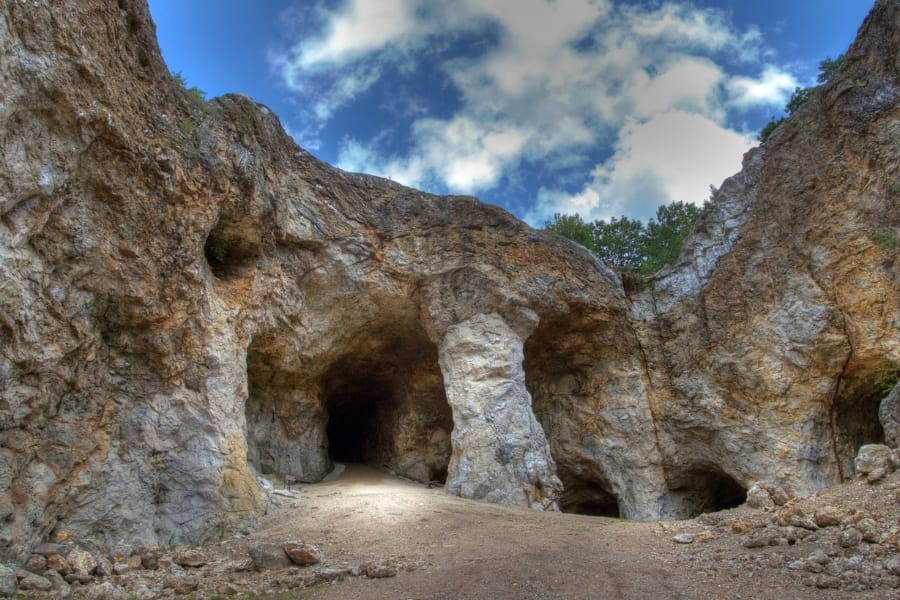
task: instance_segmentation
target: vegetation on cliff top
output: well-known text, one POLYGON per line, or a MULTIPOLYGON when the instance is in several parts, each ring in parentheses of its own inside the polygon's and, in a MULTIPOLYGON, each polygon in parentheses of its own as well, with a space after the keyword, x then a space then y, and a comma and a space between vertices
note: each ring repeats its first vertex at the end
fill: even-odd
MULTIPOLYGON (((810 97, 828 81, 836 70, 843 62, 845 55, 841 54, 837 58, 833 59, 827 56, 819 64, 819 74, 816 81, 821 85, 801 88, 802 87, 796 87, 790 99, 784 109, 788 116, 792 115, 803 105, 808 101, 810 97)), ((784 121, 786 117, 776 119, 773 117, 762 129, 759 134, 758 139, 762 142, 766 141, 771 134, 784 121)))
POLYGON ((679 255, 684 240, 701 213, 701 209, 693 204, 682 202, 674 202, 658 207, 655 219, 650 219, 646 225, 639 220, 633 220, 626 217, 597 220, 592 223, 584 222, 579 215, 555 214, 553 220, 546 223, 545 228, 581 244, 603 259, 622 269, 644 274, 650 274, 675 261, 679 255))

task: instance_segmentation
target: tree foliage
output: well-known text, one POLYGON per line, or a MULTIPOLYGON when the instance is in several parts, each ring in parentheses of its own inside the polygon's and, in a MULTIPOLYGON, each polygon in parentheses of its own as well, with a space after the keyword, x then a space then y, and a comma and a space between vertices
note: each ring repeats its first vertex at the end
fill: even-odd
MULTIPOLYGON (((844 62, 845 55, 841 54, 835 59, 826 56, 819 64, 819 73, 817 77, 817 81, 820 85, 802 88, 796 87, 784 109, 788 116, 792 115, 802 106, 808 101, 810 97, 826 83, 837 69, 844 62)), ((757 138, 761 141, 765 141, 771 134, 784 120, 784 118, 775 119, 774 116, 763 128, 757 138)))
POLYGON ((553 220, 546 223, 545 228, 580 243, 599 257, 621 268, 644 274, 652 273, 676 260, 685 238, 700 215, 701 209, 691 203, 674 202, 657 208, 655 218, 649 220, 647 224, 626 217, 597 220, 592 223, 585 223, 579 215, 555 214, 553 220))

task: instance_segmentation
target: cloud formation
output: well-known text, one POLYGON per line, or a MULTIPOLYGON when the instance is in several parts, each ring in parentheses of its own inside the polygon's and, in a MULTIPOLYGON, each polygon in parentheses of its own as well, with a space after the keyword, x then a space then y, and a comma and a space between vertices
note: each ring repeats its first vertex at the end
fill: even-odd
MULTIPOLYGON (((394 89, 410 89, 423 71, 439 76, 444 89, 420 92, 448 94, 455 100, 448 114, 410 113, 397 116, 395 135, 409 135, 408 143, 392 149, 384 141, 391 136, 345 137, 337 166, 384 175, 403 183, 441 192, 481 193, 497 188, 522 169, 539 170, 550 164, 586 164, 580 185, 569 187, 551 177, 533 200, 525 218, 537 226, 556 212, 579 212, 586 218, 603 218, 620 214, 647 219, 658 205, 674 200, 703 201, 710 185, 739 170, 741 154, 753 144, 752 136, 733 127, 743 110, 783 106, 797 80, 778 66, 761 62, 766 52, 758 29, 735 30, 722 12, 670 0, 655 8, 615 4, 608 0, 496 0, 448 0, 440 4, 418 0, 350 0, 331 12, 318 7, 305 16, 316 26, 309 36, 271 57, 286 85, 307 100, 310 132, 326 125, 341 108, 357 102, 379 82, 404 83, 394 89)), ((417 98, 398 98, 386 105, 423 106, 417 98)))

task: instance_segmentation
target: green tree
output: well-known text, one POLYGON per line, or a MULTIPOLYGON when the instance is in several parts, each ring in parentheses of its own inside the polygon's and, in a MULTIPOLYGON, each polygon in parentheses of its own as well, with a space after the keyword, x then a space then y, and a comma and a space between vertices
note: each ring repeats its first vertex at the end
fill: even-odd
POLYGON ((645 233, 644 226, 639 220, 631 220, 623 216, 619 219, 613 217, 608 224, 602 220, 595 221, 593 225, 593 244, 592 249, 597 256, 623 269, 639 270, 645 259, 643 246, 645 233))
POLYGON ((555 213, 553 220, 545 223, 545 229, 552 231, 567 238, 577 242, 593 252, 593 228, 591 224, 584 222, 578 214, 570 215, 555 213))
POLYGON ((820 83, 824 83, 828 81, 836 70, 843 64, 845 58, 845 54, 841 54, 837 58, 833 59, 827 56, 819 64, 819 74, 816 80, 820 83))
POLYGON ((701 213, 701 209, 692 204, 679 201, 658 207, 656 214, 656 219, 650 219, 643 234, 642 252, 644 259, 638 270, 642 273, 647 274, 655 272, 676 260, 681 250, 683 242, 701 213))
POLYGON ((622 269, 635 271, 644 274, 652 273, 675 260, 680 252, 684 240, 701 213, 701 209, 692 204, 681 202, 674 202, 657 208, 656 217, 645 225, 640 221, 625 217, 613 218, 608 222, 600 219, 588 224, 578 215, 555 214, 553 221, 545 223, 545 228, 582 244, 600 258, 622 269))

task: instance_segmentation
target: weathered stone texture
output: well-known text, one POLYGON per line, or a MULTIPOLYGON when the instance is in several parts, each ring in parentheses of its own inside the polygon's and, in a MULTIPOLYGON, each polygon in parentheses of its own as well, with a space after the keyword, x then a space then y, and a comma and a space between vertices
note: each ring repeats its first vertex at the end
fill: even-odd
POLYGON ((26 562, 36 542, 61 537, 154 545, 204 542, 253 525, 267 504, 257 479, 315 481, 327 475, 336 459, 369 461, 419 481, 446 480, 449 492, 496 502, 607 513, 645 519, 692 514, 733 502, 756 481, 790 493, 809 493, 850 475, 857 447, 883 441, 872 379, 900 358, 898 250, 878 241, 900 235, 897 2, 879 0, 839 74, 762 147, 747 154, 743 172, 725 182, 675 265, 644 281, 626 280, 575 244, 529 228, 503 211, 466 197, 434 197, 379 178, 341 172, 296 147, 267 108, 238 95, 200 103, 172 81, 160 57, 146 5, 135 0, 7 3, 0 8, 0 487, 0 559, 26 562))

